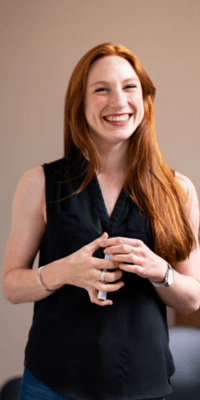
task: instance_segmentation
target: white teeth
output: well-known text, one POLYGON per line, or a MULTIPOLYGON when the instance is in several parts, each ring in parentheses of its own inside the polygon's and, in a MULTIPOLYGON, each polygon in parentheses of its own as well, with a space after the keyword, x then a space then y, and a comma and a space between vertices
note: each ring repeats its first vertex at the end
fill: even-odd
POLYGON ((112 122, 120 122, 127 121, 129 118, 129 114, 123 114, 125 115, 116 116, 112 116, 104 117, 107 121, 112 122))

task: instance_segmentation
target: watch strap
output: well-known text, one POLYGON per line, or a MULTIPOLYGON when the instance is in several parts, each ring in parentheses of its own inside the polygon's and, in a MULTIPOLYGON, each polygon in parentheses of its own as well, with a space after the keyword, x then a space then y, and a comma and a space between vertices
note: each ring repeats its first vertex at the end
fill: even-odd
POLYGON ((168 287, 170 286, 172 282, 170 283, 169 284, 167 277, 168 279, 169 270, 170 270, 174 271, 171 265, 168 262, 168 266, 167 271, 165 275, 165 279, 164 282, 160 283, 154 282, 150 280, 150 282, 151 282, 153 286, 158 287, 168 287))

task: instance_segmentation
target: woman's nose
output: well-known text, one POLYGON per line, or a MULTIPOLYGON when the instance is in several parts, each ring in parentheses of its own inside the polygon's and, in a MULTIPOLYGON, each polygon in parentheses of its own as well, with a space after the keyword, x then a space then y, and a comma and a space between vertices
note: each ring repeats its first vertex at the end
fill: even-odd
POLYGON ((119 108, 119 107, 121 108, 125 106, 126 104, 126 98, 125 93, 122 92, 124 91, 118 90, 114 90, 111 94, 110 100, 110 104, 112 107, 119 108))

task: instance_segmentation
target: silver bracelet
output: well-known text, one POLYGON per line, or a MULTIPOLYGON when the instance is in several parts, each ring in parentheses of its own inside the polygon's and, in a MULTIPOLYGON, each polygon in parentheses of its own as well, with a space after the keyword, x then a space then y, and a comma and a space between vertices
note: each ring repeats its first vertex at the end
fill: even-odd
POLYGON ((45 290, 50 292, 54 292, 54 290, 47 289, 42 283, 40 277, 40 273, 42 268, 44 268, 44 266, 40 266, 42 267, 38 268, 37 275, 37 280, 40 286, 45 290))

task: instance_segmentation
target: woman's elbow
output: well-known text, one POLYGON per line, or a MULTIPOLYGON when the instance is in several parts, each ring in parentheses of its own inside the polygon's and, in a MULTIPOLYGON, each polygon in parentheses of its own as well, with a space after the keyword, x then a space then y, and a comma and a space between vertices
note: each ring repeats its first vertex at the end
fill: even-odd
POLYGON ((2 280, 1 285, 3 297, 9 302, 12 304, 16 304, 18 303, 16 297, 15 289, 10 285, 7 275, 3 275, 2 273, 2 280))
POLYGON ((199 299, 190 303, 187 303, 184 308, 180 309, 182 310, 178 309, 177 311, 181 313, 180 314, 184 315, 188 315, 193 314, 193 313, 198 311, 200 308, 200 301, 199 299))
POLYGON ((11 291, 6 288, 4 284, 2 284, 2 292, 3 296, 6 300, 12 304, 17 304, 16 298, 15 297, 11 291))

